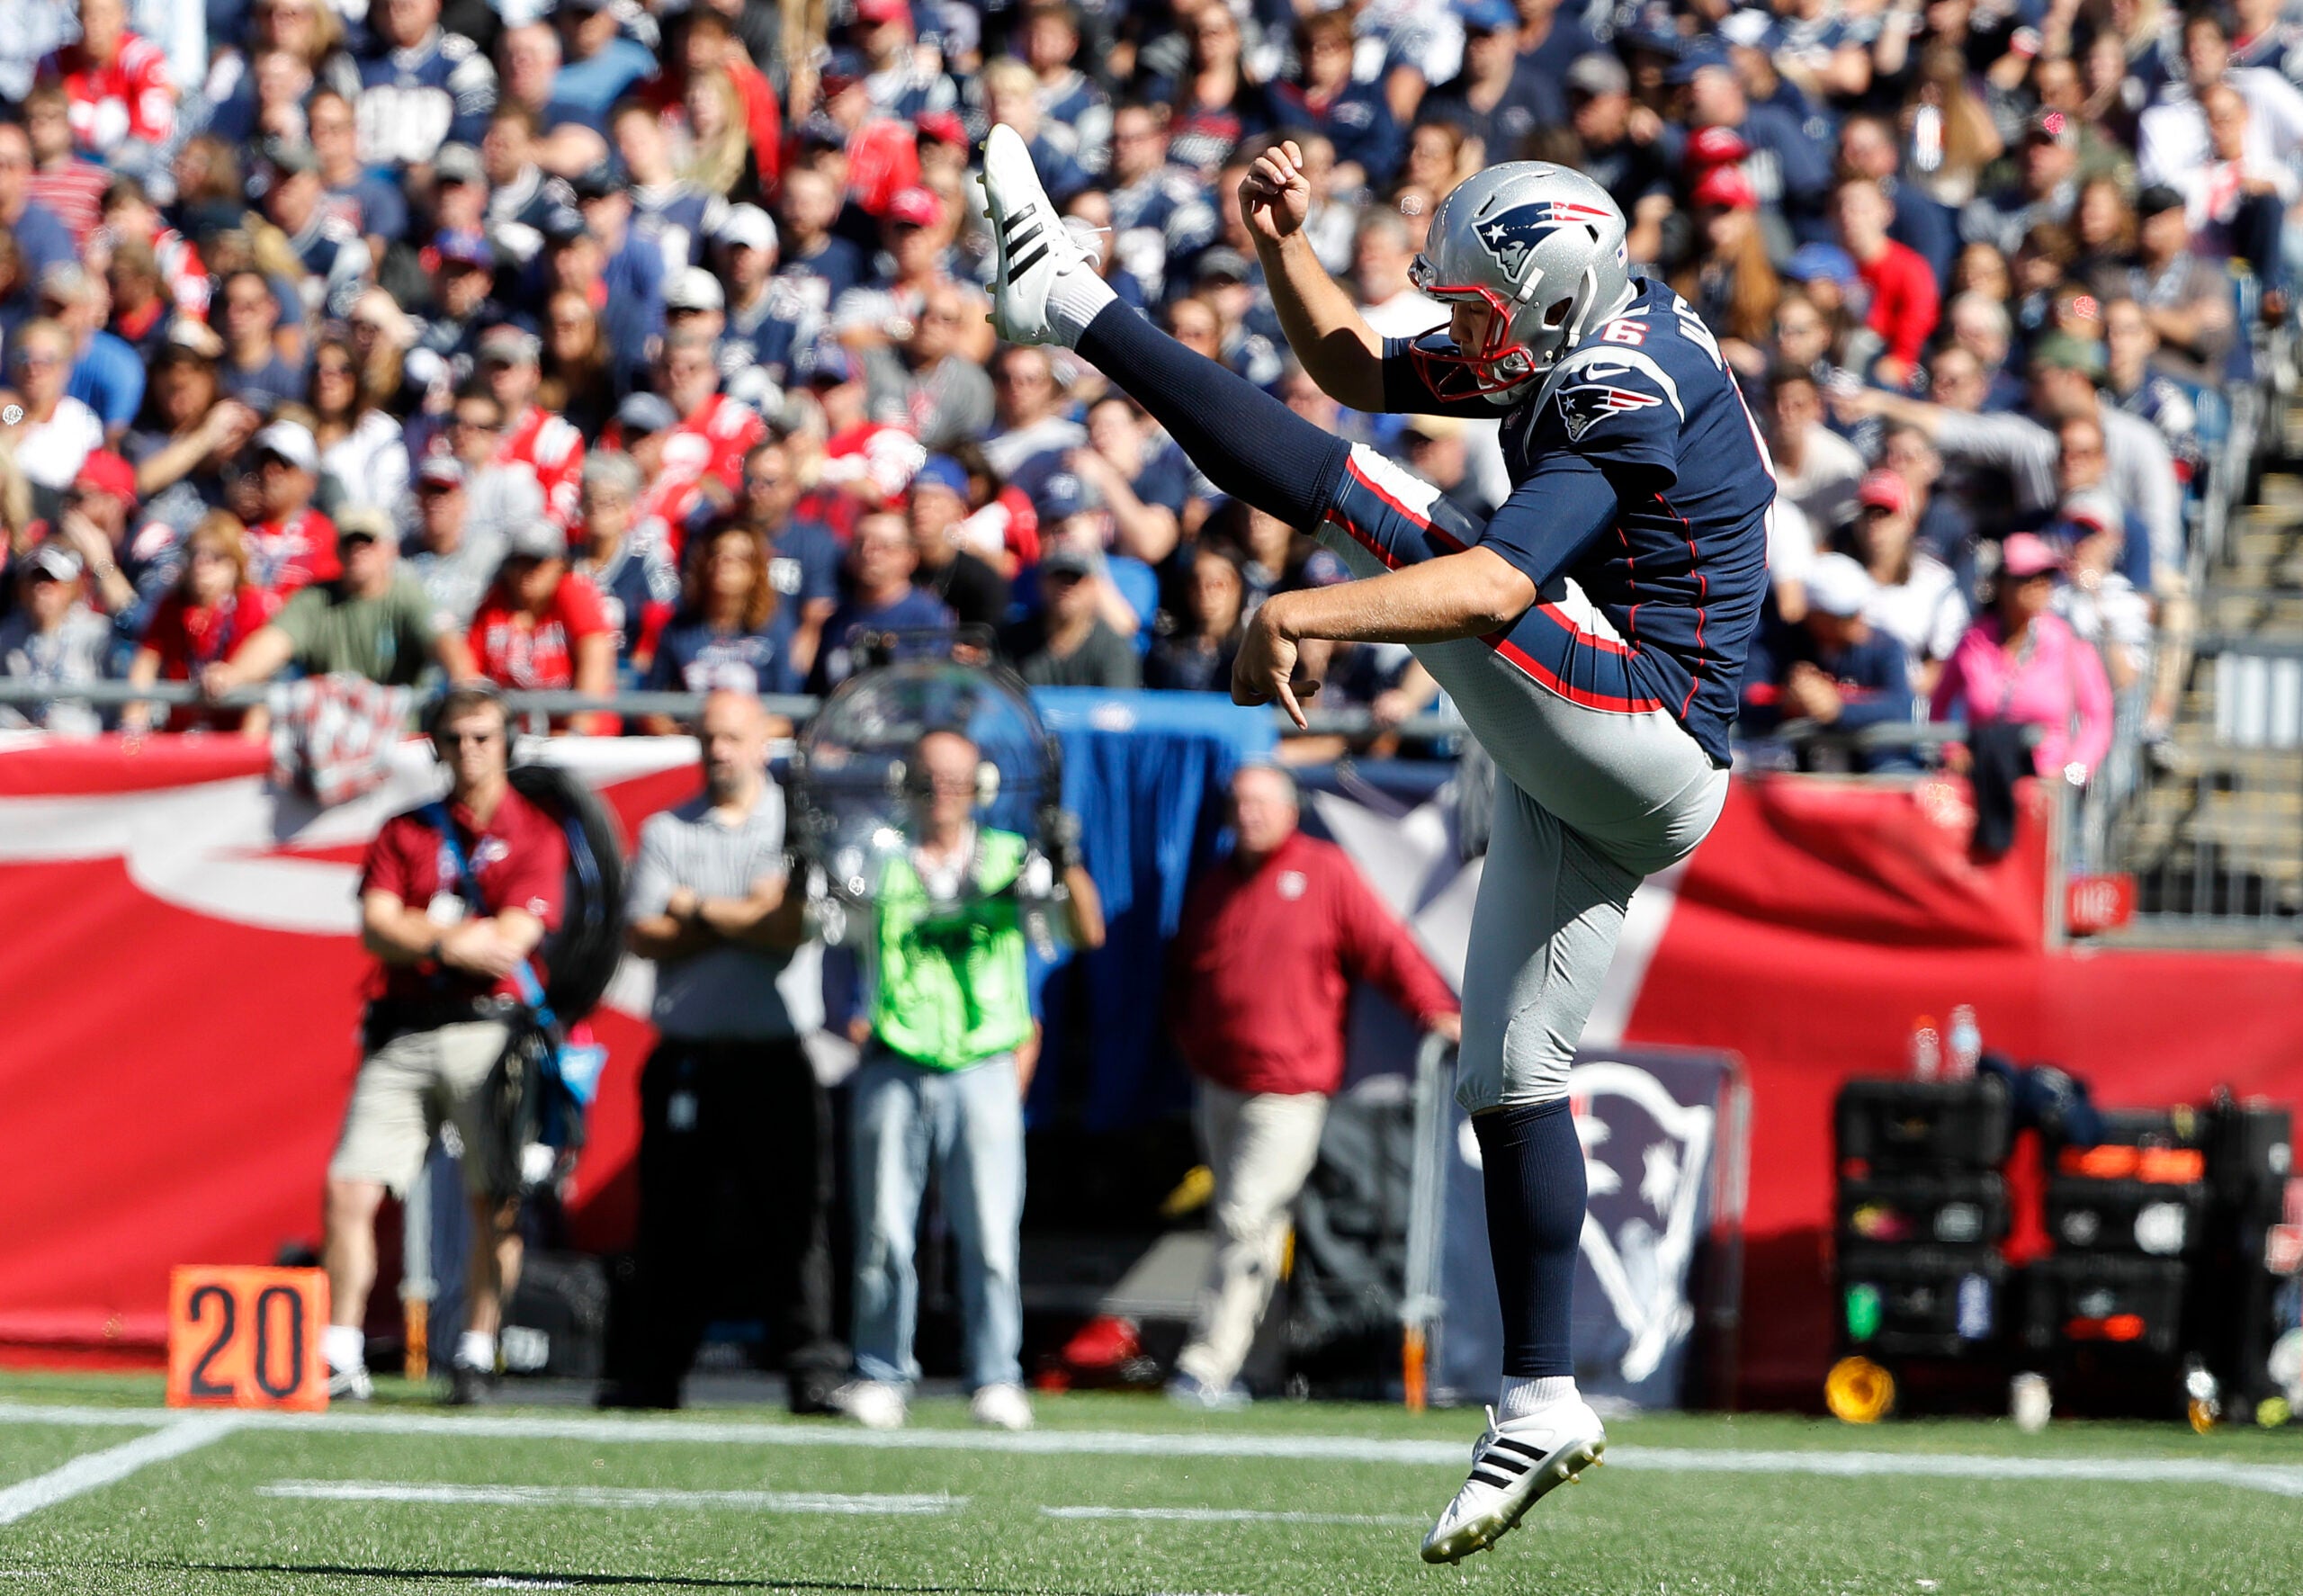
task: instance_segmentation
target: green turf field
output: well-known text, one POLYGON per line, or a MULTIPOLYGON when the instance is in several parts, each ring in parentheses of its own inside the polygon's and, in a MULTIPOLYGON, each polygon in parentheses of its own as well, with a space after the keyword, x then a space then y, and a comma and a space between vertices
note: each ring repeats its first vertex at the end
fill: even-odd
POLYGON ((1276 1596, 1474 1589, 1555 1596, 1806 1592, 1824 1596, 2294 1595, 2303 1590, 2303 1430, 2194 1436, 2180 1426, 2058 1425, 2033 1438, 1993 1422, 1927 1422, 1861 1429, 1785 1418, 1656 1417, 1611 1425, 1611 1466, 1546 1500, 1518 1533, 1455 1570, 1426 1568, 1415 1550, 1429 1516, 1458 1484, 1479 1416, 1286 1403, 1201 1419, 1148 1398, 1078 1395, 1042 1401, 1040 1430, 1017 1439, 970 1431, 957 1400, 920 1403, 914 1429, 892 1438, 741 1408, 637 1419, 551 1407, 452 1416, 390 1382, 375 1404, 322 1416, 230 1421, 166 1412, 153 1379, 0 1376, 0 1592, 431 1592, 492 1589, 610 1589, 1276 1596))

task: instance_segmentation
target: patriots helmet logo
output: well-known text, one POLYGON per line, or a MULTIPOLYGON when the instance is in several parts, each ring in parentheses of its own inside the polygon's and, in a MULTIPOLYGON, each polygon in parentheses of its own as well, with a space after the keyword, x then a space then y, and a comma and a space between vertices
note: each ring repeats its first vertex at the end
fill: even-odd
POLYGON ((1569 201, 1544 200, 1516 206, 1475 225, 1474 232, 1483 247, 1498 261, 1509 281, 1519 283, 1534 249, 1559 227, 1582 224, 1602 228, 1611 220, 1609 212, 1599 207, 1569 201))
POLYGON ((1556 397, 1560 414, 1572 442, 1579 441, 1591 426, 1613 415, 1654 407, 1663 402, 1657 397, 1587 376, 1559 390, 1556 397))

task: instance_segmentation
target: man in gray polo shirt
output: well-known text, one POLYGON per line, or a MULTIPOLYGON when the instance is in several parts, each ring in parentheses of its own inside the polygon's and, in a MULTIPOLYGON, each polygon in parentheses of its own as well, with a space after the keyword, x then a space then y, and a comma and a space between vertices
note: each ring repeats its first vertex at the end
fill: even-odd
POLYGON ((847 1367, 847 1351, 831 1339, 828 1219, 831 1186, 829 1109, 777 981, 806 937, 803 901, 785 892, 784 799, 765 770, 770 723, 755 696, 724 690, 708 696, 697 730, 706 791, 643 822, 629 895, 629 948, 658 966, 652 1018, 661 1037, 641 1076, 637 1323, 618 1331, 622 1366, 604 1405, 674 1407, 707 1322, 755 1316, 764 1320, 790 1377, 793 1410, 819 1412, 847 1367))

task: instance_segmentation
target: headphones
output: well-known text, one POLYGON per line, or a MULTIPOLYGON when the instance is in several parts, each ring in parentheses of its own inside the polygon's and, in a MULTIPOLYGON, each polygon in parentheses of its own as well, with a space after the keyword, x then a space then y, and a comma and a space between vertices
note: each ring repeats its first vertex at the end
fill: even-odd
POLYGON ((460 714, 488 704, 494 705, 502 718, 508 742, 513 728, 513 716, 499 686, 485 679, 453 686, 431 700, 424 708, 421 722, 422 732, 432 744, 436 758, 441 752, 439 744, 448 718, 448 707, 453 702, 460 714))

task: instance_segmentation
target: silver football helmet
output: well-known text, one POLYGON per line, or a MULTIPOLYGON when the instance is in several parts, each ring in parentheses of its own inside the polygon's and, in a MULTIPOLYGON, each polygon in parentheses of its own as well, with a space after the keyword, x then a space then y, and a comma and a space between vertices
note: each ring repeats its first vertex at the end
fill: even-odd
POLYGON ((1518 160, 1488 167, 1451 191, 1432 218, 1425 251, 1411 268, 1415 287, 1441 302, 1485 304, 1492 313, 1482 348, 1462 349, 1443 328, 1417 339, 1413 354, 1434 390, 1449 397, 1480 394, 1504 403, 1546 373, 1564 354, 1630 300, 1633 292, 1626 265, 1626 218, 1603 187, 1580 171, 1547 163, 1518 160))

